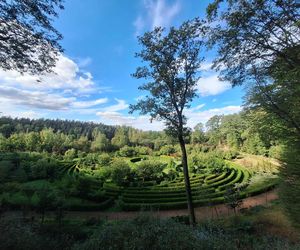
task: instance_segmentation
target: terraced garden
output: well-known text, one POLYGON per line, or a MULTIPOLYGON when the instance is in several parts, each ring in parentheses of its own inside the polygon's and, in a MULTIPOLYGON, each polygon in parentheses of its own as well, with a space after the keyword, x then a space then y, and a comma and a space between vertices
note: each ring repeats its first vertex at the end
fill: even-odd
MULTIPOLYGON (((216 174, 191 174, 190 179, 194 206, 198 206, 211 205, 225 202, 225 198, 224 196, 228 188, 236 186, 240 187, 239 197, 243 198, 258 194, 273 188, 277 183, 277 179, 272 179, 260 186, 251 185, 250 179, 256 173, 252 173, 245 168, 232 162, 228 162, 229 168, 224 171, 224 172, 216 174)), ((127 211, 145 209, 171 209, 186 208, 186 196, 184 178, 181 176, 172 181, 165 181, 159 184, 142 187, 121 187, 111 183, 105 183, 104 188, 107 196, 115 199, 118 198, 121 200, 122 208, 127 211)))
MULTIPOLYGON (((26 160, 27 164, 31 166, 31 170, 26 173, 27 181, 20 180, 20 173, 10 163, 10 155, 1 158, 12 170, 6 179, 7 183, 1 185, 2 192, 0 199, 4 199, 13 209, 27 206, 29 201, 31 208, 38 207, 40 192, 44 190, 45 195, 51 194, 52 198, 63 197, 64 209, 76 211, 98 211, 102 210, 119 211, 158 210, 179 209, 186 208, 186 190, 179 158, 164 155, 160 156, 149 155, 131 158, 115 156, 108 165, 100 166, 83 158, 75 159, 68 161, 53 161, 47 158, 38 160, 38 155, 26 160), (28 189, 32 190, 32 198, 28 199, 28 189)), ((274 187, 278 182, 277 174, 273 167, 269 166, 249 167, 207 154, 203 154, 196 157, 191 157, 190 170, 190 180, 194 206, 204 206, 222 203, 226 202, 226 195, 229 190, 235 190, 239 198, 243 198, 261 193, 274 187)), ((21 159, 18 166, 25 165, 21 159)), ((55 208, 55 204, 49 207, 50 210, 55 208)))

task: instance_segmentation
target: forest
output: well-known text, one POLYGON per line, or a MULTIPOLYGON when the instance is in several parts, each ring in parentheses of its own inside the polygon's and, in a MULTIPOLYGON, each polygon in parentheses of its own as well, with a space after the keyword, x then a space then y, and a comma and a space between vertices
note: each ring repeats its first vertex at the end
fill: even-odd
MULTIPOLYGON (((300 249, 300 38, 300 21, 299 2, 292 0, 250 0, 226 1, 212 0, 207 6, 205 19, 196 18, 186 21, 175 27, 156 27, 137 37, 141 50, 134 55, 141 61, 132 77, 145 82, 135 88, 148 94, 129 105, 129 114, 136 113, 164 123, 164 131, 140 130, 126 125, 111 125, 95 122, 61 119, 33 119, 0 115, 0 249, 300 249), (211 66, 219 75, 220 80, 229 82, 232 87, 244 86, 243 104, 240 113, 213 115, 203 124, 200 120, 194 128, 189 128, 186 112, 199 97, 197 87, 205 50, 214 50, 216 55, 211 66)), ((28 73, 38 75, 48 74, 55 65, 57 55, 63 52, 60 42, 62 36, 51 24, 51 18, 58 17, 57 9, 64 10, 63 0, 37 1, 30 4, 26 1, 5 1, 0 4, 0 67, 5 71, 16 70, 21 74, 28 73)))

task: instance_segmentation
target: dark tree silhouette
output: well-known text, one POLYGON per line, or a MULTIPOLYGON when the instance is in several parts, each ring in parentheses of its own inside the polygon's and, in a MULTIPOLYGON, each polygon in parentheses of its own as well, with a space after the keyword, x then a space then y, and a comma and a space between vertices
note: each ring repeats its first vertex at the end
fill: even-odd
POLYGON ((55 64, 62 49, 58 42, 62 39, 62 35, 52 26, 52 19, 58 17, 58 10, 63 8, 63 0, 38 0, 34 1, 26 0, 1 0, 0 5, 0 67, 6 70, 16 70, 22 73, 27 72, 33 74, 39 74, 51 71, 55 64))
POLYGON ((186 122, 186 118, 183 113, 185 108, 189 107, 189 104, 196 95, 196 86, 198 78, 200 64, 202 60, 199 55, 203 43, 199 37, 203 35, 202 23, 197 19, 183 23, 178 29, 173 27, 170 30, 166 35, 163 28, 156 28, 151 32, 147 32, 141 37, 139 37, 139 41, 142 46, 142 50, 135 55, 147 63, 147 66, 137 68, 136 72, 133 76, 139 79, 143 78, 149 81, 138 88, 141 90, 150 92, 147 96, 136 104, 130 106, 131 112, 139 110, 141 114, 149 114, 152 119, 163 120, 167 128, 167 132, 177 138, 181 148, 182 154, 182 163, 184 172, 187 200, 191 224, 195 224, 195 219, 188 169, 187 155, 184 138, 187 133, 186 122))

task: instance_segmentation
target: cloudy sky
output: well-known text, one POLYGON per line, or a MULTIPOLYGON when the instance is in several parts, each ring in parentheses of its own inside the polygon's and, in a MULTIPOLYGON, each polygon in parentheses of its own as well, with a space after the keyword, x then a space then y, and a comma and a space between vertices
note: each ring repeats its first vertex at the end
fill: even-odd
MULTIPOLYGON (((188 0, 132 0, 128 1, 112 0, 91 0, 87 1, 77 0, 66 0, 65 9, 55 23, 55 27, 63 34, 64 38, 61 44, 65 50, 60 57, 53 74, 44 75, 37 83, 37 77, 25 74, 21 75, 17 72, 0 70, 0 109, 1 115, 16 117, 70 119, 75 120, 101 122, 107 124, 128 125, 145 130, 159 130, 163 128, 163 124, 159 122, 150 123, 148 116, 128 115, 128 105, 134 103, 145 94, 137 90, 140 82, 130 76, 141 63, 134 55, 140 49, 136 37, 158 26, 168 27, 177 26, 185 20, 204 15, 206 6, 210 1, 188 0)), ((199 97, 195 99, 190 109, 186 111, 189 126, 193 127, 199 122, 205 122, 212 116, 218 114, 228 114, 238 112, 241 108, 243 91, 239 88, 232 89, 229 84, 218 80, 218 73, 210 70, 210 64, 213 58, 213 52, 205 52, 206 59, 202 67, 202 77, 198 84, 198 91, 199 97)))

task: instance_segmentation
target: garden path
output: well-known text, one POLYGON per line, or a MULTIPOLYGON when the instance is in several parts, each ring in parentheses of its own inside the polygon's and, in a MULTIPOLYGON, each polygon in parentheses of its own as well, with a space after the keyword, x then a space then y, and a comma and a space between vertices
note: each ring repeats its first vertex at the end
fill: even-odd
MULTIPOLYGON (((112 220, 118 220, 134 218, 142 212, 137 211, 123 212, 106 212, 102 211, 84 212, 80 212, 72 211, 67 213, 66 217, 69 218, 86 218, 84 219, 92 218, 112 220)), ((210 219, 227 216, 234 214, 234 211, 226 206, 224 203, 219 205, 198 207, 195 210, 196 220, 199 221, 207 219, 210 219)), ((240 209, 246 209, 260 205, 265 205, 269 202, 277 199, 278 197, 276 190, 272 190, 252 197, 244 198, 240 209)), ((162 218, 170 217, 187 215, 187 209, 179 209, 175 210, 167 210, 147 212, 154 216, 162 218)))

